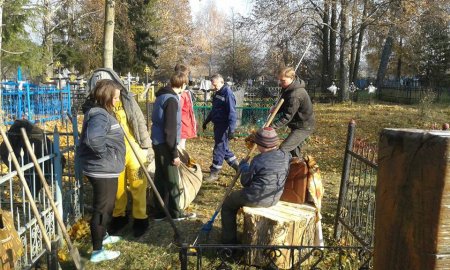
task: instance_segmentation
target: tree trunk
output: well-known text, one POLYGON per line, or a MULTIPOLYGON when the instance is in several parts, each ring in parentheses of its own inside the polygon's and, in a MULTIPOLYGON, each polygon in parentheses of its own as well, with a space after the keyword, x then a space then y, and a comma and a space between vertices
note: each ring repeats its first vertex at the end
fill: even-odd
POLYGON ((52 8, 50 0, 44 0, 43 4, 44 8, 43 27, 44 31, 43 40, 43 60, 46 65, 46 69, 45 70, 46 76, 52 78, 53 76, 53 67, 54 63, 53 54, 53 43, 51 27, 52 23, 52 8))
MULTIPOLYGON (((308 204, 298 204, 280 201, 276 205, 268 208, 248 207, 243 207, 244 223, 242 242, 245 245, 258 245, 260 246, 271 245, 313 246, 314 242, 316 209, 308 204)), ((262 249, 253 249, 246 254, 246 258, 249 265, 266 266, 272 261, 275 265, 281 269, 290 269, 295 264, 299 262, 300 257, 297 251, 292 252, 289 250, 280 250, 279 256, 275 257, 267 256, 262 249)))
POLYGON ((355 63, 356 55, 356 34, 358 23, 357 9, 358 1, 356 0, 353 2, 352 9, 352 16, 351 33, 350 54, 349 74, 349 78, 352 83, 353 81, 353 75, 355 63))
POLYGON ((329 23, 329 0, 325 0, 324 3, 324 11, 322 19, 323 20, 322 35, 322 81, 322 88, 324 91, 326 87, 329 87, 325 84, 329 79, 329 72, 328 74, 329 66, 329 34, 330 30, 329 23))
POLYGON ((400 36, 399 45, 399 52, 397 64, 397 80, 400 80, 402 72, 401 73, 402 67, 402 52, 403 40, 400 36))
POLYGON ((105 3, 105 9, 104 32, 104 37, 103 64, 104 67, 113 69, 113 45, 115 17, 115 0, 107 0, 105 3))
POLYGON ((376 83, 375 87, 376 86, 379 90, 382 85, 386 72, 391 54, 394 41, 394 37, 393 36, 395 32, 394 26, 391 26, 383 48, 382 53, 380 58, 380 62, 377 74, 376 83))
POLYGON ((353 77, 350 77, 351 81, 354 82, 356 81, 358 76, 359 70, 360 59, 361 55, 363 40, 365 31, 367 27, 367 21, 366 23, 367 17, 367 0, 365 0, 364 3, 363 13, 362 18, 362 22, 359 33, 356 51, 355 62, 353 68, 353 77))
MULTIPOLYGON (((3 78, 2 65, 2 45, 2 37, 3 19, 2 21, 3 10, 4 0, 0 0, 0 82, 3 78)), ((1 97, 0 99, 0 113, 2 108, 1 105, 1 97)))
MULTIPOLYGON (((2 65, 2 32, 3 20, 2 20, 4 0, 0 0, 0 80, 1 82, 3 78, 2 65)), ((3 110, 1 94, 2 96, 2 90, 0 87, 0 123, 3 124, 3 114, 1 113, 3 110)))
POLYGON ((325 83, 327 88, 330 84, 331 86, 331 81, 335 80, 335 76, 336 72, 335 70, 336 60, 336 54, 337 32, 337 28, 338 24, 337 19, 337 1, 332 1, 331 20, 330 38, 329 42, 330 46, 330 54, 328 70, 329 77, 329 81, 325 83))
POLYGON ((340 40, 340 51, 339 70, 339 74, 340 82, 339 80, 340 95, 341 101, 345 101, 349 100, 349 90, 348 92, 349 80, 348 76, 349 70, 349 61, 348 57, 349 51, 349 42, 347 38, 348 24, 347 16, 348 8, 348 4, 347 0, 341 0, 341 17, 340 40))

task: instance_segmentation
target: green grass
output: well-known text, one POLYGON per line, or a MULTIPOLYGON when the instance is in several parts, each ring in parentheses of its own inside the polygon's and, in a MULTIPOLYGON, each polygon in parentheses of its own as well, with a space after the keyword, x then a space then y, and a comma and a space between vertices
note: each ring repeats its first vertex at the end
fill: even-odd
MULTIPOLYGON (((304 148, 304 153, 313 156, 319 164, 325 188, 325 193, 322 212, 325 238, 327 243, 332 244, 333 224, 336 210, 348 122, 353 119, 357 122, 356 137, 366 139, 372 143, 377 143, 380 131, 384 128, 414 128, 425 129, 440 128, 442 124, 450 120, 450 107, 441 105, 434 105, 428 112, 426 118, 420 111, 418 106, 406 106, 386 104, 377 104, 373 105, 363 104, 315 104, 317 127, 304 148)), ((127 227, 122 233, 124 241, 113 247, 106 248, 120 250, 122 254, 117 260, 96 264, 87 263, 85 269, 179 269, 177 248, 172 244, 173 232, 168 223, 151 221, 149 231, 142 237, 136 240, 132 235, 131 226, 127 227)), ((225 165, 218 183, 204 184, 189 210, 197 213, 198 217, 196 221, 185 221, 176 223, 186 243, 192 243, 202 224, 209 220, 222 197, 228 184, 234 175, 232 169, 225 165)), ((203 171, 207 172, 210 164, 213 145, 213 139, 200 137, 187 141, 187 148, 193 157, 202 167, 203 171)), ((76 243, 84 259, 88 259, 92 250, 89 233, 84 238, 76 243)), ((247 152, 243 138, 239 138, 231 143, 231 147, 239 158, 243 158, 247 152)), ((220 238, 220 214, 215 222, 208 243, 218 243, 220 238)), ((206 257, 204 263, 204 269, 211 269, 211 257, 206 257)), ((70 262, 63 263, 63 269, 73 269, 70 262)), ((238 267, 234 269, 244 269, 238 267)))

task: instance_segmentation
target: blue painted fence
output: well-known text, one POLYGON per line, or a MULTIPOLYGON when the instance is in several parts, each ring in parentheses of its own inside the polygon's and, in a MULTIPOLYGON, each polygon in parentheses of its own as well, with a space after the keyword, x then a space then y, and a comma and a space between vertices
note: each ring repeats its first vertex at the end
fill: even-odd
POLYGON ((71 96, 70 85, 67 85, 64 89, 59 89, 54 85, 45 85, 47 86, 35 85, 30 83, 2 82, 1 85, 1 101, 3 113, 3 122, 7 125, 12 124, 15 119, 27 119, 32 122, 39 122, 41 123, 54 120, 62 119, 64 115, 71 112, 71 96))

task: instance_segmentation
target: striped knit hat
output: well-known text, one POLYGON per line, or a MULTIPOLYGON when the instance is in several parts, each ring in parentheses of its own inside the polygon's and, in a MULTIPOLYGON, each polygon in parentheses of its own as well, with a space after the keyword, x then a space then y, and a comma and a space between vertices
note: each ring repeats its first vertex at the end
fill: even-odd
POLYGON ((275 130, 271 127, 266 127, 258 130, 256 133, 254 141, 257 145, 267 148, 272 148, 278 146, 279 139, 277 134, 275 130))

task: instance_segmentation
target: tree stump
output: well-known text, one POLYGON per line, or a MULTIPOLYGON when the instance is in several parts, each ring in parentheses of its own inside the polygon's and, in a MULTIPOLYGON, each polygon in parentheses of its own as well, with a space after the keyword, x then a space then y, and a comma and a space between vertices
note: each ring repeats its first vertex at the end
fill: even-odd
POLYGON ((384 129, 380 135, 379 152, 378 157, 379 161, 378 180, 376 194, 374 270, 392 269, 450 269, 450 146, 450 131, 437 131, 433 132, 420 130, 392 129, 384 129))
MULTIPOLYGON (((275 245, 298 246, 302 245, 307 246, 312 246, 314 242, 315 224, 316 208, 306 204, 297 204, 279 201, 276 205, 268 208, 259 208, 243 207, 244 219, 244 232, 242 241, 244 245, 275 245)), ((265 254, 263 249, 254 249, 247 252, 245 261, 250 265, 261 266, 266 266, 272 261, 276 266, 282 269, 287 269, 292 267, 292 261, 291 256, 294 256, 294 265, 299 261, 298 251, 292 252, 286 249, 281 249, 276 257, 265 254)))

